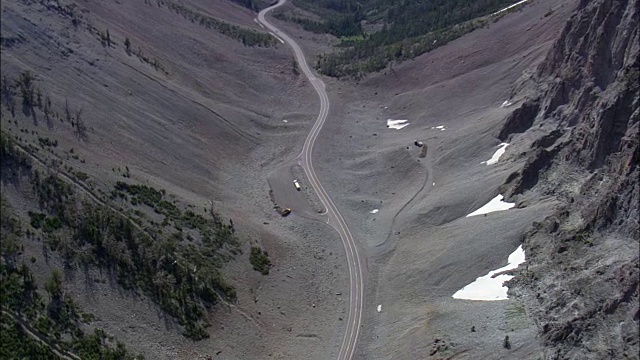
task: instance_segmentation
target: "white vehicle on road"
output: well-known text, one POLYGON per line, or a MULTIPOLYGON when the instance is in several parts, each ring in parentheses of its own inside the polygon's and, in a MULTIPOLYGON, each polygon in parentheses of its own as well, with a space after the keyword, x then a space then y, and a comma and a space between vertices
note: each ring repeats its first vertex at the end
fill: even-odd
POLYGON ((300 191, 301 189, 300 185, 297 179, 294 179, 293 182, 296 189, 296 190, 300 191))

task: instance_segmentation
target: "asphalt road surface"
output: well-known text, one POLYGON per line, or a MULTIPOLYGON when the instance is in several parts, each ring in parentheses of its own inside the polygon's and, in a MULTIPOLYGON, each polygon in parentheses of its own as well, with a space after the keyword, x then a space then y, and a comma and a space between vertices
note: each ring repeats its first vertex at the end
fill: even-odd
MULTIPOLYGON (((360 260, 356 244, 346 222, 316 176, 312 163, 313 145, 327 117, 329 110, 329 100, 326 93, 324 83, 311 72, 301 49, 293 39, 265 20, 265 15, 270 11, 284 4, 286 0, 279 0, 278 3, 261 11, 258 16, 258 21, 271 31, 274 36, 290 45, 295 54, 296 60, 300 68, 318 93, 320 101, 320 112, 309 134, 306 139, 301 152, 297 159, 299 164, 303 167, 310 184, 326 209, 329 223, 340 235, 345 249, 349 272, 350 282, 350 293, 349 314, 346 329, 338 355, 338 360, 351 359, 355 351, 361 326, 363 299, 363 264, 360 260)), ((291 190, 295 191, 292 183, 291 190)))

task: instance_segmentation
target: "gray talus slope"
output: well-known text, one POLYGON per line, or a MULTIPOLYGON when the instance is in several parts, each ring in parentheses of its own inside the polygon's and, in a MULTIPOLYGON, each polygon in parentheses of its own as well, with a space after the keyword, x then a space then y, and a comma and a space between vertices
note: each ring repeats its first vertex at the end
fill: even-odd
POLYGON ((514 170, 522 166, 525 160, 519 153, 529 144, 513 144, 496 165, 488 166, 481 162, 490 158, 500 142, 497 133, 507 117, 522 102, 522 95, 513 93, 512 86, 522 76, 528 76, 544 58, 572 10, 574 3, 557 4, 541 1, 420 57, 363 81, 353 93, 347 85, 335 84, 338 93, 332 98, 333 116, 325 128, 335 136, 318 143, 318 173, 329 192, 338 194, 335 200, 369 256, 364 326, 359 358, 383 358, 406 359, 429 358, 436 338, 447 342, 447 350, 434 356, 448 357, 457 354, 462 358, 536 358, 539 354, 534 327, 515 302, 483 303, 452 299, 451 295, 478 277, 504 265, 509 254, 516 249, 527 226, 551 213, 555 203, 551 199, 533 203, 527 196, 511 198, 522 208, 475 218, 463 217, 497 195, 500 187, 514 170), (411 124, 400 130, 386 128, 386 119, 407 119, 411 124), (428 156, 421 158, 413 140, 423 140, 428 146, 428 156), (514 345, 511 351, 501 348, 505 335, 509 335, 514 345), (510 96, 515 106, 500 107, 510 96), (379 208, 379 212, 371 215, 372 208, 379 208), (550 7, 555 11, 546 17, 550 7))

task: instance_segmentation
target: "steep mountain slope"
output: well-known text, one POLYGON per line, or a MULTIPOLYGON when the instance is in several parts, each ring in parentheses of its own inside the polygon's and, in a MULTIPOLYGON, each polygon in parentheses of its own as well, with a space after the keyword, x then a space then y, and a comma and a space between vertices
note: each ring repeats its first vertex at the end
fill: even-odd
POLYGON ((328 192, 333 194, 354 235, 369 256, 363 334, 357 358, 384 358, 405 359, 428 358, 433 350, 445 349, 433 358, 459 357, 472 359, 515 358, 535 359, 541 353, 535 337, 535 325, 527 318, 522 306, 513 300, 491 303, 452 299, 454 293, 488 272, 505 265, 508 257, 519 245, 526 228, 534 221, 540 221, 553 212, 555 201, 551 199, 515 198, 516 209, 472 218, 464 217, 495 197, 511 173, 526 162, 518 153, 529 145, 513 142, 496 165, 485 165, 501 142, 497 135, 505 120, 523 101, 522 95, 513 97, 510 106, 503 105, 513 94, 512 86, 521 78, 529 76, 548 53, 574 8, 576 2, 535 1, 523 8, 431 52, 367 78, 354 85, 342 81, 328 84, 328 89, 335 88, 331 96, 332 112, 324 130, 336 136, 319 139, 316 164, 318 174, 328 192), (408 126, 398 130, 387 127, 387 119, 407 119, 408 126), (507 335, 511 338, 512 350, 502 349, 502 342, 507 335), (428 153, 423 157, 415 140, 424 142, 428 153))
POLYGON ((531 192, 562 200, 558 211, 529 230, 524 238, 524 246, 528 256, 527 266, 511 284, 513 293, 526 304, 528 312, 538 324, 547 359, 572 359, 638 358, 639 292, 639 178, 640 75, 638 1, 582 1, 548 56, 535 75, 536 90, 527 104, 528 109, 514 113, 501 134, 506 141, 518 141, 529 136, 532 143, 527 153, 527 163, 521 172, 516 173, 505 186, 512 194, 531 192), (506 134, 519 127, 524 134, 506 134))
POLYGON ((29 279, 20 264, 30 269, 34 282, 17 282, 22 285, 36 285, 45 305, 50 303, 45 286, 56 269, 64 275, 54 299, 71 298, 80 310, 95 316, 88 324, 72 322, 87 333, 98 327, 136 353, 155 359, 191 358, 219 353, 229 358, 259 358, 265 354, 290 358, 325 358, 328 349, 338 348, 346 300, 325 289, 347 285, 346 274, 335 270, 342 265, 342 245, 330 230, 295 215, 285 219, 273 210, 266 177, 280 162, 296 156, 317 108, 314 90, 293 71, 291 52, 257 24, 252 11, 228 1, 2 1, 2 205, 12 217, 3 218, 3 239, 16 239, 18 248, 3 249, 3 279, 29 279), (31 161, 21 168, 24 155, 31 161))
MULTIPOLYGON (((219 177, 223 159, 246 153, 259 142, 250 121, 266 119, 256 102, 272 86, 287 77, 278 75, 271 60, 286 56, 285 51, 246 47, 237 39, 192 21, 180 9, 170 8, 171 2, 159 2, 160 6, 140 3, 90 2, 84 4, 49 2, 20 3, 12 2, 3 3, 3 73, 13 80, 23 70, 31 70, 44 95, 50 96, 55 111, 59 111, 66 98, 72 110, 82 108, 92 145, 108 149, 108 156, 133 164, 130 153, 137 153, 136 165, 144 168, 146 163, 161 163, 167 166, 163 171, 154 171, 156 176, 171 171, 179 175, 178 169, 199 168, 197 179, 190 175, 188 183, 201 185, 212 176, 219 177), (187 153, 161 151, 175 146, 179 144, 187 153), (139 144, 152 144, 147 152, 138 152, 139 144), (275 76, 258 76, 261 66, 275 76), (206 165, 193 162, 198 158, 206 159, 206 165), (222 49, 233 51, 232 57, 222 49), (150 21, 138 21, 142 16, 150 21), (137 122, 126 121, 134 117, 137 122), (243 61, 235 61, 235 55, 243 61), (107 33, 110 39, 105 43, 107 33)), ((218 1, 217 6, 208 10, 224 16, 230 12, 229 5, 218 1)), ((241 15, 231 19, 252 25, 252 14, 235 9, 241 15)), ((186 183, 188 178, 177 178, 175 183, 186 183)), ((270 36, 252 31, 270 41, 270 36)))
POLYGON ((324 186, 331 192, 343 195, 336 200, 370 256, 365 326, 360 357, 427 358, 456 358, 582 358, 590 348, 592 358, 607 358, 606 353, 633 358, 637 342, 637 180, 637 2, 566 2, 536 1, 517 12, 416 59, 362 80, 356 91, 339 82, 334 115, 339 121, 326 124, 331 132, 342 135, 320 143, 321 175, 333 180, 324 186), (493 303, 450 299, 452 294, 478 277, 504 265, 508 255, 520 245, 524 236, 529 272, 524 270, 512 299, 493 303), (464 217, 500 193, 516 205, 514 209, 471 218, 464 217), (488 166, 485 162, 503 141, 510 144, 497 164, 488 166), (386 119, 407 119, 408 125, 400 130, 386 128, 386 119), (428 147, 427 156, 422 158, 414 140, 423 141, 428 147), (502 348, 505 335, 510 337, 511 349, 502 348), (598 312, 614 311, 615 315, 606 317, 598 312), (329 156, 343 160, 338 165, 329 156), (542 335, 538 342, 536 324, 542 335))

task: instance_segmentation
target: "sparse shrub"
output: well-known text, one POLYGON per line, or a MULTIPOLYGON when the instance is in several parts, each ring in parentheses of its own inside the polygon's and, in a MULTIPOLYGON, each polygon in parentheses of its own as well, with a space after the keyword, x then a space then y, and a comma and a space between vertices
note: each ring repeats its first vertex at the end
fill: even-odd
POLYGON ((100 40, 103 46, 106 47, 110 47, 112 43, 112 41, 110 35, 109 29, 107 28, 105 32, 100 32, 100 40))
POLYGON ((57 147, 58 145, 58 141, 56 140, 52 140, 46 137, 43 138, 39 136, 38 141, 42 148, 47 147, 57 147))
POLYGON ((263 275, 268 275, 270 267, 272 266, 267 252, 262 250, 259 246, 252 246, 250 256, 250 263, 253 265, 253 269, 260 272, 263 275))
POLYGON ((46 215, 42 213, 36 213, 29 211, 28 214, 30 218, 30 224, 33 228, 37 229, 41 228, 42 225, 46 217, 46 215))
POLYGON ((45 289, 52 299, 53 298, 60 297, 62 294, 62 276, 59 270, 53 270, 50 277, 45 284, 45 289))
POLYGON ((124 43, 126 53, 130 56, 131 54, 131 44, 132 46, 130 39, 127 37, 126 36, 124 43))
POLYGON ((208 338, 209 338, 209 334, 208 334, 203 326, 199 324, 192 324, 190 323, 185 326, 185 329, 183 333, 184 336, 196 341, 201 340, 208 338))
POLYGON ((503 347, 506 349, 510 349, 511 347, 511 345, 510 340, 508 335, 505 335, 505 337, 503 341, 503 347))
POLYGON ((593 246, 593 236, 592 231, 588 230, 579 230, 575 235, 575 240, 579 241, 580 242, 589 246, 593 246))
POLYGON ((89 177, 88 174, 85 173, 80 171, 76 171, 74 174, 78 180, 82 181, 86 181, 89 177))
POLYGON ((42 228, 44 232, 50 233, 55 231, 61 228, 62 227, 62 223, 58 217, 47 217, 44 221, 42 228))

